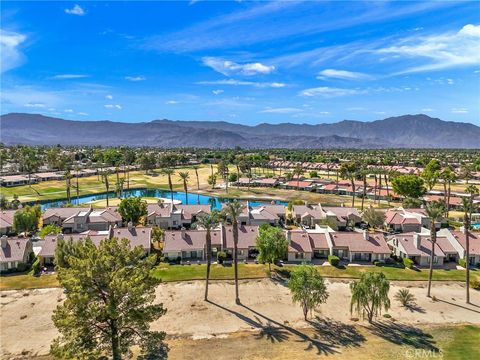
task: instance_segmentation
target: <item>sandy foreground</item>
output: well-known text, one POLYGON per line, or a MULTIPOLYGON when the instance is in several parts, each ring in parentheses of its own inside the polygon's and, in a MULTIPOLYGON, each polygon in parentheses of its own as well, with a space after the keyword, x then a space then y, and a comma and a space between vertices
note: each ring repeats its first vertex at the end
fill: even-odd
MULTIPOLYGON (((235 305, 233 281, 212 282, 210 289, 210 302, 203 302, 204 281, 193 281, 161 284, 157 290, 157 301, 163 303, 167 310, 167 314, 152 324, 152 329, 166 331, 169 336, 197 339, 226 336, 234 332, 256 330, 268 326, 280 326, 287 325, 294 328, 306 328, 310 325, 304 321, 300 307, 292 303, 289 291, 283 284, 265 279, 258 280, 240 281, 240 297, 243 305, 235 305)), ((1 346, 0 357, 5 358, 20 354, 41 355, 48 353, 51 340, 58 335, 51 320, 52 312, 65 296, 60 288, 47 289, 6 291, 1 292, 0 304, 1 326, 0 342, 1 346)), ((472 305, 464 304, 465 288, 459 284, 434 284, 432 291, 437 301, 426 298, 426 290, 425 283, 392 283, 390 294, 392 306, 388 313, 396 320, 406 324, 418 325, 463 323, 480 324, 480 292, 471 290, 472 305), (417 309, 413 311, 402 308, 393 298, 397 290, 407 286, 417 299, 417 309)), ((349 308, 350 294, 348 282, 328 282, 330 296, 326 304, 322 305, 316 313, 321 317, 352 324, 349 308)))

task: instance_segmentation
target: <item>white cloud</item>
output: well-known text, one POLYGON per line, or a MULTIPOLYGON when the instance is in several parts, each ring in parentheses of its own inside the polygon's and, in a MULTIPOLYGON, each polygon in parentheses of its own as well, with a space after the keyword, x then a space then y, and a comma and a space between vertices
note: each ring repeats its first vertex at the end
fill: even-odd
POLYGON ((126 76, 125 79, 131 81, 137 82, 138 81, 142 81, 146 80, 146 77, 139 75, 141 76, 126 76))
POLYGON ((216 90, 212 90, 212 92, 214 95, 218 95, 224 92, 224 90, 218 89, 216 90))
POLYGON ((460 114, 464 114, 469 112, 467 108, 452 108, 451 111, 453 113, 460 114))
POLYGON ((353 80, 370 79, 372 78, 370 75, 358 72, 354 72, 342 70, 329 69, 325 69, 325 70, 320 71, 317 77, 317 79, 324 80, 322 79, 329 78, 336 78, 340 79, 353 80))
POLYGON ((265 65, 259 62, 251 63, 239 64, 232 61, 226 60, 220 58, 210 57, 203 57, 202 61, 205 65, 222 74, 226 76, 237 74, 248 75, 265 74, 269 74, 275 70, 274 66, 265 65))
POLYGON ((72 113, 75 111, 72 109, 65 109, 64 112, 67 113, 72 113))
POLYGON ((426 113, 427 112, 432 112, 435 110, 431 108, 422 108, 421 111, 426 113))
POLYGON ((306 96, 310 97, 317 96, 321 96, 327 98, 337 97, 344 96, 360 94, 365 93, 365 90, 349 89, 340 88, 324 87, 319 87, 313 88, 306 89, 300 92, 300 96, 306 96))
POLYGON ((414 59, 421 58, 428 60, 427 64, 413 66, 396 74, 401 74, 435 70, 462 66, 477 65, 480 61, 480 25, 467 24, 456 33, 446 33, 438 35, 422 36, 413 37, 401 40, 398 45, 384 48, 377 50, 377 53, 399 55, 406 58, 410 58, 414 59))
POLYGON ((304 110, 302 109, 290 107, 285 107, 283 108, 267 108, 261 111, 261 113, 273 113, 277 114, 296 113, 301 112, 304 110))
POLYGON ((85 13, 84 9, 77 4, 75 4, 73 8, 69 9, 65 9, 65 13, 69 14, 74 15, 82 16, 86 14, 85 13))
POLYGON ((88 77, 88 75, 82 74, 59 74, 52 77, 54 79, 72 79, 83 78, 88 77))
POLYGON ((105 99, 109 100, 113 100, 113 96, 109 94, 105 96, 105 99))
POLYGON ((201 81, 196 83, 196 84, 203 85, 221 85, 244 86, 252 86, 262 88, 270 87, 271 88, 281 88, 286 86, 286 84, 277 82, 260 82, 244 81, 232 79, 224 79, 226 80, 205 81, 201 81))
POLYGON ((78 112, 77 115, 86 116, 90 115, 89 114, 84 112, 78 112))
POLYGON ((117 104, 107 104, 103 106, 108 109, 120 109, 118 110, 122 109, 122 106, 117 104))
POLYGON ((23 54, 18 49, 21 43, 25 41, 27 37, 25 35, 15 32, 6 31, 0 29, 0 40, 1 58, 0 67, 2 73, 12 69, 19 66, 23 62, 24 58, 23 54))
POLYGON ((166 101, 166 104, 172 104, 170 105, 177 104, 179 103, 179 101, 174 100, 173 100, 166 101))
POLYGON ((31 108, 45 108, 46 106, 45 104, 41 103, 27 103, 23 106, 31 108))

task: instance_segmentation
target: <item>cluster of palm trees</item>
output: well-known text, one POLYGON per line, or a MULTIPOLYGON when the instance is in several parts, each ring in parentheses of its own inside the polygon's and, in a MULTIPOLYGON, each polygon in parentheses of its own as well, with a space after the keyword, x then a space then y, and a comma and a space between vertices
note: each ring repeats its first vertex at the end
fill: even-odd
POLYGON ((207 263, 206 274, 206 282, 204 300, 208 301, 208 291, 210 274, 212 257, 212 252, 211 231, 218 227, 223 222, 229 220, 232 225, 232 230, 234 247, 233 252, 234 271, 235 291, 235 300, 236 304, 240 304, 238 281, 238 218, 244 209, 245 206, 238 201, 234 200, 226 204, 226 205, 222 212, 215 210, 210 213, 199 216, 194 226, 202 229, 206 231, 206 259, 207 263))
MULTIPOLYGON (((470 303, 470 243, 470 235, 472 215, 474 211, 474 198, 479 195, 479 189, 475 186, 471 185, 466 188, 466 192, 471 195, 462 199, 464 212, 463 224, 466 242, 465 246, 466 288, 466 303, 470 303)), ((430 255, 429 272, 427 296, 431 298, 431 287, 433 271, 433 268, 437 238, 436 224, 440 221, 445 213, 445 204, 438 201, 433 201, 427 205, 426 210, 431 222, 430 227, 431 248, 430 255)))

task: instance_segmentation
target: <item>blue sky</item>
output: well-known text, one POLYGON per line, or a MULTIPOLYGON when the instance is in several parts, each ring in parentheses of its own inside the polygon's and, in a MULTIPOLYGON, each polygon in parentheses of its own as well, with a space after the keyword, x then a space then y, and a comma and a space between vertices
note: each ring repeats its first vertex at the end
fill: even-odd
POLYGON ((480 126, 480 1, 432 2, 391 1, 319 2, 215 2, 211 1, 171 2, 2 2, 1 20, 1 112, 28 112, 79 120, 109 120, 135 122, 166 118, 174 120, 220 120, 248 124, 267 122, 321 123, 350 119, 369 121, 398 115, 423 113, 446 120, 472 122, 480 126))

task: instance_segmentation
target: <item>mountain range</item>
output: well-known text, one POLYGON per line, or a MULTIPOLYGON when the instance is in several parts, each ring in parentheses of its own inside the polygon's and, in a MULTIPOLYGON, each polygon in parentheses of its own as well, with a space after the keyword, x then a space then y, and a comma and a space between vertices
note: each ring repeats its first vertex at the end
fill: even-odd
POLYGON ((44 116, 39 114, 10 113, 0 116, 0 141, 5 144, 51 145, 58 144, 64 145, 141 146, 155 146, 167 148, 181 147, 230 148, 236 147, 249 148, 438 148, 480 148, 480 127, 469 123, 445 121, 422 114, 406 115, 368 122, 345 120, 336 123, 306 124, 283 123, 277 124, 262 124, 250 126, 219 121, 189 121, 155 120, 150 122, 128 123, 108 121, 78 121, 44 116))

